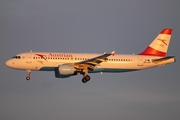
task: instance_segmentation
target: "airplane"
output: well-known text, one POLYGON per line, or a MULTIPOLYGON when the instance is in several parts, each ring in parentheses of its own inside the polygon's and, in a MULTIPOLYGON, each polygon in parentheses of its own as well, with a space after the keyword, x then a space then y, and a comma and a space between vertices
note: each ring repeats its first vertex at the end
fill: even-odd
POLYGON ((27 74, 26 80, 30 80, 30 77, 31 71, 54 71, 56 79, 57 78, 68 78, 75 75, 79 74, 83 75, 82 82, 85 83, 89 81, 90 79, 89 73, 107 73, 105 72, 113 73, 117 73, 135 71, 164 65, 169 64, 175 62, 175 56, 166 56, 172 33, 173 30, 170 28, 164 28, 159 34, 145 50, 139 54, 116 54, 115 56, 115 51, 109 52, 111 53, 97 54, 75 53, 64 53, 42 52, 31 52, 33 51, 18 54, 11 59, 5 62, 7 63, 4 64, 10 68, 21 70, 26 70, 28 75, 27 74))

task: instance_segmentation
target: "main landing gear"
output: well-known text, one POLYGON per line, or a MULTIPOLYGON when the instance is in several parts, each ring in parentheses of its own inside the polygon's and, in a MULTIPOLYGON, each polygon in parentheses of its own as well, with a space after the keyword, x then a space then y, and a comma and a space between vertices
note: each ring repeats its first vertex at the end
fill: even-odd
POLYGON ((82 72, 83 78, 82 77, 82 82, 85 83, 89 81, 90 80, 90 76, 88 74, 88 69, 89 68, 85 67, 82 72))
POLYGON ((28 76, 26 78, 27 81, 31 80, 30 79, 31 70, 27 70, 28 76))
POLYGON ((90 76, 89 75, 85 75, 82 79, 82 82, 85 83, 89 81, 90 80, 90 76))

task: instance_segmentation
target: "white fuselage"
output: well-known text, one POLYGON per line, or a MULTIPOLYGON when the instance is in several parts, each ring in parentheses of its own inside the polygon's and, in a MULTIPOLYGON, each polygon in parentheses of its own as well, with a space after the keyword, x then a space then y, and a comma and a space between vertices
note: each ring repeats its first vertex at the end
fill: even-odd
MULTIPOLYGON (((42 71, 54 71, 54 69, 58 67, 58 65, 69 63, 73 63, 86 60, 101 55, 99 54, 89 54, 83 53, 85 54, 79 53, 61 53, 41 52, 28 52, 26 53, 22 53, 17 55, 13 58, 7 61, 6 64, 8 67, 21 70, 25 70, 42 71)), ((125 72, 139 70, 163 65, 174 62, 175 60, 174 58, 168 59, 168 60, 156 63, 152 62, 152 60, 162 58, 160 57, 153 56, 135 55, 134 55, 117 54, 113 56, 109 56, 107 61, 103 62, 96 66, 93 70, 89 70, 89 73, 96 72, 125 72)))
POLYGON ((60 78, 65 78, 76 75, 79 73, 83 75, 82 82, 85 83, 90 80, 90 76, 88 75, 89 73, 106 72, 126 72, 140 70, 153 67, 164 65, 170 63, 175 62, 175 60, 174 56, 166 56, 172 33, 172 29, 170 28, 164 28, 152 42, 143 52, 138 55, 134 55, 116 54, 114 57, 115 51, 113 51, 110 53, 98 54, 66 53, 62 53, 40 52, 33 52, 31 51, 26 53, 22 53, 15 56, 12 59, 7 61, 6 64, 8 67, 16 69, 25 70, 27 71, 28 75, 25 80, 30 80, 30 75, 32 70, 35 71, 54 71, 55 73, 55 77, 60 78))

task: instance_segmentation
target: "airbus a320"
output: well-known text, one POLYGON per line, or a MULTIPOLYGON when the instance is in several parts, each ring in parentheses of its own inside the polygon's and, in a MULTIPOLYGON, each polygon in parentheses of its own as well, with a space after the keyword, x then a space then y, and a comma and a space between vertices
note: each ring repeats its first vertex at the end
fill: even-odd
POLYGON ((6 61, 6 65, 10 68, 21 70, 25 70, 27 71, 27 75, 26 80, 30 80, 30 77, 31 71, 54 71, 56 79, 57 78, 68 78, 75 75, 80 74, 84 77, 82 77, 82 82, 85 83, 89 81, 90 79, 89 73, 100 73, 104 72, 117 73, 135 71, 150 68, 164 65, 175 62, 175 60, 174 56, 166 56, 172 33, 172 29, 171 28, 167 28, 162 30, 159 34, 145 50, 139 54, 116 54, 115 56, 115 51, 109 52, 111 53, 96 54, 74 53, 67 53, 39 52, 31 52, 33 51, 18 54, 13 57, 10 60, 6 61))

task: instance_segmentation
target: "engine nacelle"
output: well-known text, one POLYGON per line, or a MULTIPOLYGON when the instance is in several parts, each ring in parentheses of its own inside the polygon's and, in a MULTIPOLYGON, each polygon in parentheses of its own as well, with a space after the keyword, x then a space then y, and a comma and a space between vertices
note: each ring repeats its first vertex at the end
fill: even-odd
POLYGON ((75 74, 75 71, 74 66, 66 65, 59 65, 58 67, 58 71, 60 75, 71 75, 75 74))

